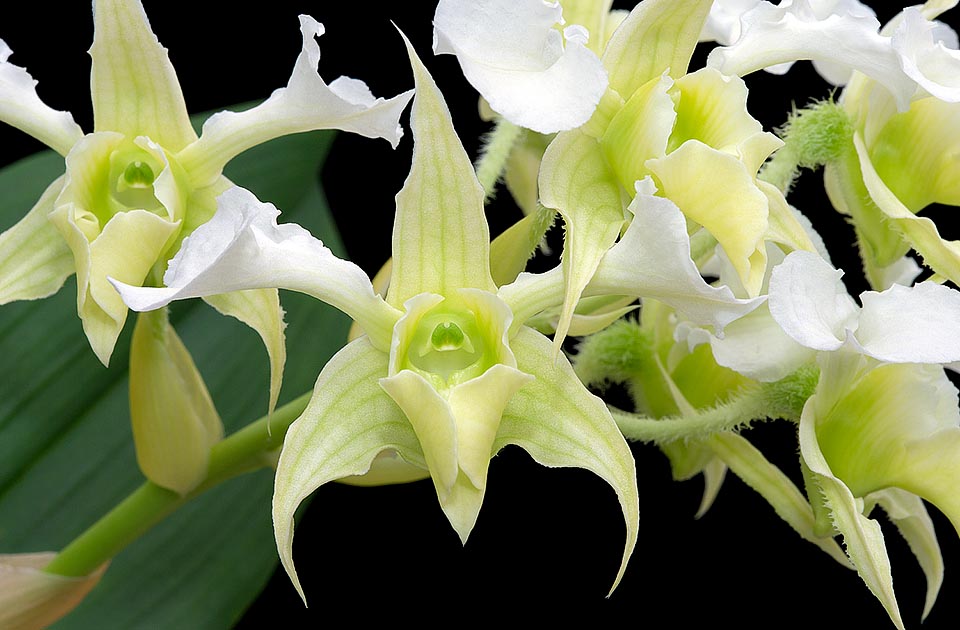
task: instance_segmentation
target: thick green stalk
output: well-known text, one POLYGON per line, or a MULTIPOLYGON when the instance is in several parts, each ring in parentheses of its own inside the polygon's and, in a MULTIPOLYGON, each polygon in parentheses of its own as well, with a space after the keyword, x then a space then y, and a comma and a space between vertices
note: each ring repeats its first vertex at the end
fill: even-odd
POLYGON ((302 412, 311 397, 309 392, 277 409, 270 417, 263 417, 226 438, 212 448, 207 478, 196 488, 184 496, 151 483, 146 482, 63 549, 44 570, 50 573, 68 576, 81 576, 88 575, 177 509, 205 491, 235 476, 270 465, 272 452, 281 447, 287 429, 302 412))
POLYGON ((518 141, 524 130, 499 116, 494 127, 484 138, 480 157, 476 164, 477 176, 483 188, 486 200, 492 198, 496 184, 504 171, 514 144, 518 141))

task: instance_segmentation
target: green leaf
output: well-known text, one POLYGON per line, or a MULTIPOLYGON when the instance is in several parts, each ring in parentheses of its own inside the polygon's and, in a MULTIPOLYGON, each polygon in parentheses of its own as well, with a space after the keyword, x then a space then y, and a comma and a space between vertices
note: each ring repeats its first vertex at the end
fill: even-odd
MULTIPOLYGON (((0 309, 0 382, 4 383, 0 406, 0 551, 13 552, 60 549, 145 481, 136 465, 129 421, 127 363, 131 330, 121 335, 112 367, 103 369, 89 347, 76 314, 76 282, 71 278, 60 292, 45 300, 12 303, 0 309)), ((184 507, 116 556, 97 589, 72 613, 55 626, 59 629, 171 627, 214 629, 231 627, 265 584, 277 563, 270 516, 272 472, 265 470, 226 483, 184 507)), ((222 316, 198 300, 179 304, 170 318, 204 378, 229 434, 266 411, 269 380, 268 358, 256 333, 235 319, 222 316)), ((283 209, 285 219, 303 224, 342 256, 342 248, 316 176, 334 135, 326 131, 280 138, 237 157, 228 167, 226 176, 283 209)), ((308 391, 324 363, 344 343, 349 321, 335 310, 307 296, 285 293, 280 297, 287 312, 289 354, 281 403, 308 391)), ((6 229, 24 215, 48 183, 63 172, 63 158, 47 151, 0 170, 0 228, 6 229)))

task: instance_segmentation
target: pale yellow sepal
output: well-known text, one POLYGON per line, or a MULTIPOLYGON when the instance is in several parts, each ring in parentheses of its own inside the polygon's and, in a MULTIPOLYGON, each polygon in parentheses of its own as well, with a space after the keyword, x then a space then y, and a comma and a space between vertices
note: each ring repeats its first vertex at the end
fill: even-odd
POLYGON ((95 37, 90 53, 92 59, 91 86, 94 114, 94 130, 119 132, 130 137, 147 135, 171 151, 178 151, 197 138, 189 119, 179 82, 166 50, 159 42, 152 31, 140 0, 94 0, 95 37))
POLYGON ((388 355, 374 347, 366 336, 342 348, 325 366, 318 377, 310 404, 288 430, 277 467, 272 509, 274 528, 280 559, 300 595, 305 598, 293 561, 294 515, 302 500, 326 482, 366 474, 379 453, 390 450, 398 452, 407 461, 426 470, 426 465, 416 434, 406 416, 377 382, 388 372, 388 355))
POLYGON ((899 234, 923 259, 924 264, 939 274, 955 282, 960 281, 960 241, 949 241, 942 238, 935 223, 928 218, 916 216, 894 195, 877 173, 870 160, 867 148, 859 134, 855 134, 854 141, 860 163, 864 185, 869 193, 870 198, 886 219, 884 225, 892 227, 895 234, 899 234))
POLYGON ((550 467, 574 467, 586 469, 598 475, 614 489, 619 500, 626 527, 624 551, 620 567, 610 591, 615 590, 623 576, 636 543, 639 529, 639 496, 634 459, 630 449, 603 401, 583 387, 566 358, 562 355, 555 359, 550 340, 531 329, 522 327, 510 342, 517 360, 517 369, 536 378, 517 391, 505 406, 493 452, 508 444, 515 444, 526 450, 539 464, 550 467))
POLYGON ((491 242, 490 249, 491 274, 494 281, 499 287, 513 282, 525 268, 529 260, 543 242, 544 235, 553 223, 556 215, 556 210, 546 208, 538 205, 535 210, 502 232, 491 242))
POLYGON ((586 46, 599 56, 602 52, 606 43, 607 25, 613 0, 563 0, 562 5, 564 23, 580 25, 587 29, 590 35, 586 46))
MULTIPOLYGON (((924 573, 927 583, 927 589, 921 622, 928 616, 936 600, 943 582, 945 566, 933 522, 922 499, 917 496, 898 488, 888 488, 868 495, 865 499, 880 506, 905 539, 924 573)), ((870 506, 866 505, 865 512, 870 514, 870 506)))
POLYGON ((44 572, 43 568, 57 555, 52 552, 0 554, 0 626, 6 630, 43 630, 74 609, 98 582, 107 567, 106 563, 88 576, 78 577, 67 577, 44 572))
POLYGON ((167 320, 166 308, 138 315, 131 344, 130 365, 130 412, 138 464, 146 477, 154 483, 183 495, 195 488, 207 475, 210 450, 223 436, 223 426, 206 386, 189 353, 167 320))
POLYGON ((834 526, 841 532, 846 552, 869 589, 880 601, 898 629, 905 630, 893 589, 891 567, 882 532, 878 522, 863 515, 863 501, 855 498, 848 487, 834 475, 820 450, 815 433, 815 395, 804 407, 799 430, 801 453, 828 506, 834 526))
POLYGON ((615 243, 624 223, 624 200, 615 176, 609 168, 600 146, 594 139, 578 130, 572 130, 558 135, 546 151, 540 173, 540 187, 544 206, 558 209, 563 217, 567 228, 562 259, 563 274, 566 286, 564 301, 554 340, 557 353, 567 333, 578 301, 608 249, 615 243))
POLYGON ((603 153, 624 189, 632 191, 635 181, 641 180, 649 174, 645 165, 648 159, 662 157, 667 153, 668 145, 677 117, 674 100, 668 93, 674 81, 664 74, 647 82, 636 90, 610 122, 601 140, 603 153))
POLYGON ((960 205, 960 179, 957 175, 957 165, 960 158, 960 103, 950 103, 930 97, 912 102, 909 111, 891 115, 875 133, 869 135, 869 129, 865 130, 863 137, 871 162, 879 177, 908 210, 915 213, 932 203, 941 203, 955 206, 960 205))
POLYGON ((494 292, 496 288, 490 275, 489 252, 489 230, 484 212, 484 192, 476 176, 474 168, 455 131, 449 110, 439 90, 409 42, 405 39, 416 82, 417 97, 412 106, 411 127, 416 138, 411 169, 402 189, 396 196, 397 210, 394 226, 392 248, 394 264, 391 283, 387 293, 387 302, 396 308, 413 296, 424 293, 449 294, 453 289, 476 288, 494 292))
POLYGON ((55 200, 63 186, 64 177, 51 183, 29 213, 17 223, 0 235, 0 304, 21 300, 39 299, 51 295, 60 289, 66 278, 74 273, 74 263, 72 253, 55 226, 47 218, 53 209, 55 200))
POLYGON ((712 4, 712 0, 644 0, 629 15, 612 35, 601 59, 609 74, 610 86, 626 99, 648 81, 666 72, 673 78, 681 77, 686 73, 692 55, 712 4))
POLYGON ((688 218, 700 224, 712 234, 723 248, 750 297, 759 295, 766 268, 766 254, 764 239, 768 225, 768 204, 766 196, 755 185, 754 174, 748 171, 745 164, 735 156, 712 148, 697 140, 689 140, 663 158, 650 161, 646 164, 657 179, 662 194, 675 203, 688 218))
POLYGON ((276 406, 282 382, 286 356, 284 312, 280 304, 277 289, 251 289, 204 297, 204 300, 222 314, 236 318, 258 333, 267 351, 271 370, 268 411, 271 415, 276 406))

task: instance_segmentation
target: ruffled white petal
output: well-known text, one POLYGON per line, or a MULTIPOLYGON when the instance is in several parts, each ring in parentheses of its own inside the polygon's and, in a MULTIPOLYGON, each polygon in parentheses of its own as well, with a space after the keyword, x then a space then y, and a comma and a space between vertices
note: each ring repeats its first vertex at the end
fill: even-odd
POLYGON ((860 316, 856 336, 866 354, 883 361, 895 363, 945 363, 960 360, 960 293, 947 287, 930 282, 924 282, 912 287, 896 285, 881 293, 865 292, 860 296, 863 307, 860 316))
POLYGON ((712 5, 706 21, 700 35, 700 41, 714 41, 724 46, 729 46, 739 39, 741 32, 741 16, 748 11, 760 4, 761 0, 715 0, 712 5))
POLYGON ((7 61, 13 50, 0 38, 0 121, 5 122, 31 135, 64 156, 84 134, 69 112, 57 111, 45 104, 38 96, 36 90, 37 83, 25 69, 7 61))
POLYGON ((912 287, 895 285, 883 292, 868 291, 861 294, 862 309, 847 294, 841 282, 842 271, 836 270, 816 255, 808 252, 793 252, 772 272, 768 300, 771 314, 788 335, 805 347, 823 351, 839 350, 848 340, 859 351, 878 360, 891 363, 948 363, 960 359, 960 292, 932 282, 924 282, 912 287))
POLYGON ((438 6, 434 21, 434 53, 456 55, 466 78, 497 112, 513 123, 545 134, 579 127, 589 119, 608 85, 607 75, 598 57, 586 47, 589 34, 585 28, 576 25, 565 28, 562 36, 554 26, 563 23, 560 4, 537 0, 489 0, 481 3, 470 0, 442 0, 438 6))
POLYGON ((321 242, 297 224, 277 224, 278 211, 272 204, 260 202, 252 193, 235 186, 218 197, 218 210, 212 219, 198 228, 186 239, 164 275, 165 288, 137 287, 111 280, 129 307, 139 311, 156 309, 174 300, 205 296, 241 290, 273 287, 301 291, 339 308, 359 322, 369 334, 389 340, 391 327, 399 315, 376 295, 366 274, 355 264, 338 258, 321 242))
POLYGON ((762 68, 772 68, 779 73, 786 72, 792 62, 804 59, 814 60, 826 79, 845 83, 849 78, 849 69, 856 70, 885 86, 894 96, 900 110, 906 110, 915 94, 917 83, 901 69, 899 54, 891 44, 891 38, 879 34, 880 24, 870 9, 855 1, 835 3, 810 0, 786 0, 778 5, 763 2, 741 16, 741 37, 731 45, 714 49, 708 57, 708 64, 727 74, 744 75, 762 68))
POLYGON ((957 35, 946 24, 925 20, 917 6, 904 9, 902 20, 891 38, 891 44, 898 55, 903 72, 931 95, 948 102, 960 102, 960 51, 955 50, 957 35))
POLYGON ((714 287, 704 281, 691 257, 685 217, 671 200, 649 194, 649 187, 638 185, 638 193, 630 208, 634 213, 633 220, 622 238, 603 258, 584 295, 613 294, 655 298, 671 306, 698 325, 713 326, 718 336, 722 335, 723 327, 750 312, 762 303, 764 298, 738 299, 728 287, 714 287))
POLYGON ((771 314, 787 334, 800 344, 809 348, 825 351, 838 350, 846 340, 848 331, 856 330, 858 307, 848 294, 841 280, 843 272, 835 269, 817 255, 810 252, 798 251, 792 253, 772 271, 769 287, 769 306, 771 314))
POLYGON ((395 147, 402 136, 399 117, 413 93, 409 91, 387 100, 374 97, 362 81, 342 77, 327 85, 316 71, 321 53, 315 38, 324 33, 324 27, 311 16, 300 15, 302 49, 286 87, 277 90, 262 104, 242 112, 223 111, 212 116, 204 123, 200 139, 187 147, 177 157, 197 185, 210 183, 233 157, 254 146, 283 135, 320 129, 340 129, 372 138, 385 138, 395 147))

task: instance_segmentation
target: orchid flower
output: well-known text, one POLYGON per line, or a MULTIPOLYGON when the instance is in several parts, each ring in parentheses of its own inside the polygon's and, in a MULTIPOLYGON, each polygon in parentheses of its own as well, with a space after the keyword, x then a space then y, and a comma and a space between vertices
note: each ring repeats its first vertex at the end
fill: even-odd
POLYGON ((660 193, 674 202, 691 222, 691 231, 700 228, 726 250, 751 298, 757 295, 766 265, 765 240, 775 240, 792 249, 812 247, 779 192, 755 177, 761 164, 781 143, 746 112, 746 87, 740 82, 708 69, 685 74, 709 7, 710 2, 662 2, 647 0, 636 7, 612 36, 601 58, 611 78, 607 93, 591 120, 580 128, 558 134, 544 154, 539 179, 542 203, 561 212, 567 229, 563 258, 567 284, 566 296, 555 339, 558 345, 563 339, 577 303, 606 251, 613 245, 630 216, 624 212, 624 200, 632 199, 634 183, 651 175, 660 193), (651 38, 656 37, 656 55, 650 56, 651 38))
POLYGON ((764 1, 746 9, 740 17, 739 35, 733 42, 712 50, 707 63, 727 74, 744 75, 763 68, 779 73, 785 73, 796 60, 811 59, 822 76, 835 85, 843 85, 850 81, 853 71, 859 72, 886 88, 894 99, 900 111, 907 111, 912 100, 931 94, 950 102, 960 101, 960 84, 954 79, 960 67, 960 56, 956 52, 956 35, 945 25, 929 21, 937 14, 956 4, 954 0, 934 0, 923 7, 908 7, 882 31, 874 12, 857 0, 782 0, 778 6, 764 1))
POLYGON ((627 528, 623 559, 614 587, 622 576, 636 541, 639 501, 632 455, 603 402, 585 389, 566 360, 554 361, 547 338, 522 324, 521 313, 530 312, 521 294, 510 296, 495 286, 490 274, 488 227, 483 212, 483 195, 440 92, 408 43, 417 86, 411 122, 415 143, 412 170, 398 196, 394 228, 392 279, 385 299, 376 294, 368 277, 354 264, 338 258, 298 224, 276 224, 278 210, 237 187, 222 194, 217 214, 188 238, 164 275, 166 288, 145 288, 114 282, 129 307, 139 310, 158 308, 175 299, 269 286, 304 291, 346 312, 366 333, 345 346, 322 370, 306 410, 287 432, 277 469, 273 509, 275 532, 281 561, 302 595, 292 557, 293 515, 303 499, 325 482, 367 473, 381 452, 393 452, 431 476, 443 512, 464 542, 473 528, 485 494, 489 459, 506 444, 518 444, 545 466, 579 466, 595 472, 617 491, 627 528))
MULTIPOLYGON (((223 112, 208 118, 198 139, 190 123, 178 80, 166 52, 152 31, 140 1, 98 0, 94 2, 95 39, 91 49, 94 132, 85 135, 69 113, 52 110, 36 96, 35 82, 26 70, 7 61, 13 51, 0 40, 0 120, 19 128, 65 156, 66 172, 48 187, 31 211, 18 223, 0 235, 0 303, 46 297, 57 291, 70 274, 78 274, 78 312, 94 353, 107 365, 128 310, 106 279, 109 275, 134 285, 155 282, 185 236, 214 215, 216 195, 232 185, 221 174, 224 165, 244 150, 279 136, 315 129, 337 128, 386 139, 395 145, 401 133, 397 120, 410 93, 389 100, 375 99, 361 82, 341 77, 327 86, 316 72, 320 52, 314 37, 323 34, 323 26, 309 16, 300 16, 302 49, 288 84, 260 105, 240 113, 223 112)), ((283 362, 282 317, 275 290, 227 295, 209 299, 214 307, 247 323, 260 333, 271 355, 276 391, 283 362)))
POLYGON ((925 265, 944 278, 960 282, 960 242, 944 239, 934 221, 918 214, 932 204, 960 205, 960 190, 956 175, 957 146, 960 141, 960 93, 955 78, 960 72, 960 53, 956 51, 957 35, 947 25, 928 20, 957 2, 928 2, 921 10, 906 11, 883 30, 896 29, 892 39, 900 39, 912 49, 909 63, 904 61, 905 71, 913 68, 940 83, 918 82, 922 88, 905 112, 873 77, 856 73, 841 96, 841 105, 853 123, 851 148, 838 160, 826 164, 824 179, 831 201, 837 209, 852 216, 868 278, 875 287, 880 285, 884 274, 911 249, 921 256, 925 265), (934 44, 934 37, 943 39, 934 44))
POLYGON ((960 293, 929 281, 908 288, 897 284, 883 292, 864 292, 860 297, 862 306, 857 306, 843 288, 839 272, 813 253, 794 252, 774 269, 770 282, 769 304, 772 317, 795 342, 818 352, 821 375, 815 392, 803 407, 799 429, 801 456, 811 475, 814 505, 826 505, 821 524, 825 536, 836 530, 843 536, 846 550, 870 590, 879 598, 897 627, 903 628, 892 585, 889 560, 878 523, 867 516, 872 505, 882 506, 904 535, 926 573, 928 586, 924 617, 934 603, 942 578, 942 562, 932 524, 918 496, 936 505, 960 531, 960 509, 955 490, 960 473, 960 415, 957 410, 957 392, 940 365, 960 359, 960 293))
POLYGON ((832 204, 841 212, 852 217, 869 281, 876 289, 884 286, 883 277, 897 271, 887 269, 913 248, 938 275, 955 281, 960 279, 960 244, 942 238, 934 221, 916 214, 933 202, 960 206, 960 193, 954 177, 960 100, 960 58, 955 31, 934 19, 957 4, 955 0, 931 0, 922 6, 906 8, 882 29, 870 10, 856 2, 832 3, 786 0, 776 7, 764 2, 742 15, 743 33, 734 44, 712 50, 707 63, 729 73, 744 74, 775 63, 783 72, 794 59, 811 59, 828 64, 834 69, 824 75, 835 84, 847 84, 839 98, 852 130, 839 139, 847 148, 826 160, 825 181, 832 204))

